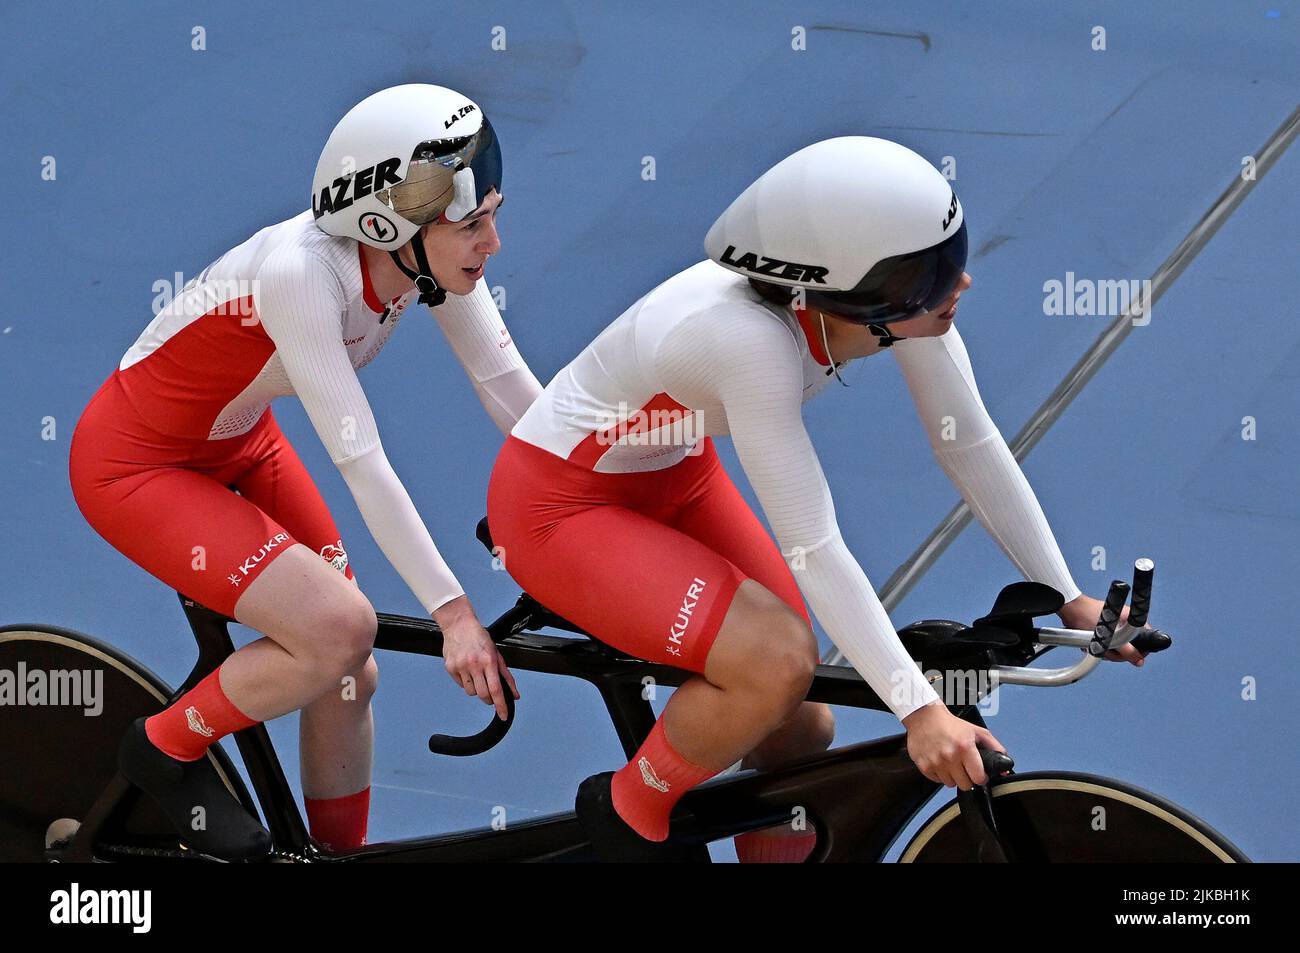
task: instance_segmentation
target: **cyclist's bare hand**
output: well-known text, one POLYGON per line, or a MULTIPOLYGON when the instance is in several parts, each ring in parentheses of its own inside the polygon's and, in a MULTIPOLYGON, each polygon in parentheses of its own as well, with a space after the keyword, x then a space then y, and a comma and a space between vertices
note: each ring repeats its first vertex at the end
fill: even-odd
POLYGON ((974 785, 988 782, 978 749, 987 748, 1005 753, 1005 749, 989 731, 956 717, 940 702, 934 702, 919 709, 902 720, 907 732, 908 754, 919 770, 929 779, 947 786, 969 791, 974 785))
POLYGON ((452 679, 465 690, 467 695, 479 697, 482 701, 495 707, 498 717, 504 720, 507 716, 504 682, 515 699, 520 697, 513 677, 491 637, 479 622, 466 597, 462 596, 436 610, 433 615, 443 634, 443 655, 446 670, 452 679))
MULTIPOLYGON (((1066 627, 1079 630, 1092 631, 1100 618, 1103 607, 1103 601, 1081 594, 1077 598, 1063 606, 1059 615, 1066 627)), ((1109 651, 1102 657, 1111 661, 1127 661, 1136 666, 1142 666, 1146 656, 1130 643, 1109 651)), ((1129 606, 1123 606, 1118 624, 1126 623, 1129 615, 1129 606)))

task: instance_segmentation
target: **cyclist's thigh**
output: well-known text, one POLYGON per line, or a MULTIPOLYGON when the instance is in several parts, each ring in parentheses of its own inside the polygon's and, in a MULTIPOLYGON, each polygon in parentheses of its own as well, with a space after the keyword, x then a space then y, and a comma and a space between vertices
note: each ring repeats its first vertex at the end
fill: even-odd
POLYGON ((233 479, 232 483, 242 496, 265 512, 295 539, 323 558, 326 563, 352 580, 353 575, 345 548, 334 520, 314 481, 286 437, 282 434, 269 409, 265 411, 268 419, 260 429, 251 465, 233 479))
MULTIPOLYGON (((210 608, 244 622, 250 621, 236 607, 255 581, 287 553, 302 550, 291 531, 250 500, 235 493, 228 486, 256 465, 260 438, 268 429, 260 423, 248 435, 215 442, 169 438, 151 429, 127 401, 114 376, 109 378, 91 401, 77 425, 69 455, 69 477, 74 498, 90 525, 111 545, 165 584, 210 608)), ((365 613, 355 606, 343 614, 337 606, 363 600, 352 585, 319 557, 320 544, 312 546, 313 558, 300 573, 314 596, 295 601, 306 628, 312 615, 364 620, 365 613), (319 596, 334 587, 333 599, 319 596)), ((302 523, 320 533, 321 520, 301 519, 302 523)), ((296 521, 301 517, 291 501, 285 511, 296 521)), ((280 635, 262 625, 254 624, 260 631, 280 635)), ((365 628, 360 622, 349 629, 365 628)))
POLYGON ((252 582, 236 604, 234 614, 239 622, 264 633, 293 656, 326 656, 334 658, 343 653, 350 665, 360 664, 369 656, 375 636, 377 621, 370 603, 357 587, 305 545, 294 545, 281 555, 252 582))
POLYGON ((708 441, 700 459, 688 458, 684 465, 694 469, 689 485, 684 488, 682 501, 667 521, 670 525, 715 551, 786 604, 807 624, 811 623, 800 592, 789 567, 771 536, 735 486, 708 441))
MULTIPOLYGON (((817 659, 817 645, 811 630, 811 621, 794 578, 773 539, 736 488, 708 441, 700 458, 689 458, 686 462, 694 471, 680 494, 681 503, 673 512, 668 522, 723 556, 752 581, 738 592, 720 632, 707 675, 714 680, 724 671, 734 680, 738 674, 755 673, 771 686, 788 677, 790 690, 803 694, 817 659)), ((825 705, 804 703, 798 717, 799 724, 820 725, 831 721, 831 713, 825 705)))
POLYGON ((106 480, 82 480, 77 491, 77 502, 93 528, 118 551, 174 589, 216 611, 235 617, 235 605, 254 579, 295 543, 291 535, 257 506, 242 498, 212 477, 182 467, 158 466, 106 480))
POLYGON ((719 554, 681 532, 619 505, 593 505, 569 510, 539 534, 520 529, 505 506, 492 509, 495 542, 504 546, 505 566, 515 580, 538 601, 606 643, 640 658, 702 673, 710 649, 744 574, 719 554))

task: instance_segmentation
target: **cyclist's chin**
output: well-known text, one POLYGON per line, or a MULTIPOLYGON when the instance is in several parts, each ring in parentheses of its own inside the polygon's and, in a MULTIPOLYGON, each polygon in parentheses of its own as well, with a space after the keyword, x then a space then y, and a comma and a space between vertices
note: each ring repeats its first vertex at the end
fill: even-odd
POLYGON ((435 275, 441 288, 449 293, 459 296, 467 296, 474 291, 478 278, 483 274, 481 266, 478 272, 472 274, 463 270, 458 270, 443 277, 435 275))
POLYGON ((903 321, 892 321, 888 330, 902 338, 936 338, 949 332, 957 315, 957 307, 953 306, 940 311, 929 311, 903 321))
POLYGON ((903 321, 891 322, 888 326, 890 332, 899 337, 909 339, 940 336, 946 333, 952 327, 954 322, 951 318, 940 317, 938 313, 926 313, 903 321))

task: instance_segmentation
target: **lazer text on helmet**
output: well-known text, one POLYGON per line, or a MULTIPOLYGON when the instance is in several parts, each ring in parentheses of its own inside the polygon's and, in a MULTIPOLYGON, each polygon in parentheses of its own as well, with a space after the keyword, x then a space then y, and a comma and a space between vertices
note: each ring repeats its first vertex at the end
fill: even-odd
POLYGON ((474 104, 470 104, 461 107, 452 114, 448 119, 444 121, 444 129, 448 129, 461 118, 476 110, 474 104))
POLYGON ((314 219, 319 219, 326 214, 339 211, 352 205, 354 201, 393 185, 399 184, 403 179, 396 173, 401 164, 400 158, 394 157, 382 161, 375 165, 361 169, 349 177, 339 177, 321 189, 313 204, 314 219), (347 194, 351 185, 351 195, 347 194))
POLYGON ((730 244, 721 255, 721 263, 744 269, 757 275, 761 275, 793 281, 821 284, 825 284, 825 277, 830 269, 826 267, 792 262, 748 252, 741 254, 739 258, 734 258, 736 247, 730 244))
POLYGON ((945 232, 956 216, 958 205, 954 190, 947 214, 942 223, 942 228, 945 232))

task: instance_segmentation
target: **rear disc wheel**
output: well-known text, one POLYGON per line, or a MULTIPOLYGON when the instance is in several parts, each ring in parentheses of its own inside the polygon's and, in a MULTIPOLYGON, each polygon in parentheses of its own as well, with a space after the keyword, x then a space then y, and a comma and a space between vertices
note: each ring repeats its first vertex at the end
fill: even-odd
MULTIPOLYGON (((23 700, 0 720, 0 761, 8 769, 0 772, 0 862, 41 862, 57 855, 117 772, 117 752, 122 736, 133 720, 162 710, 172 690, 147 668, 103 642, 68 629, 29 625, 0 627, 0 669, 15 673, 15 688, 23 700)), ((180 851, 184 849, 163 812, 151 799, 135 794, 130 805, 101 830, 98 842, 134 850, 180 851)), ((209 755, 229 788, 247 806, 249 797, 225 754, 214 746, 209 755)))
MULTIPOLYGON (((1227 839, 1197 817, 1165 799, 1124 782, 1093 775, 1058 772, 1038 772, 995 779, 991 785, 994 813, 1002 839, 1017 862, 1204 863, 1249 862, 1248 858, 1227 839)), ((976 853, 955 799, 925 822, 899 858, 902 863, 969 862, 976 853)))

